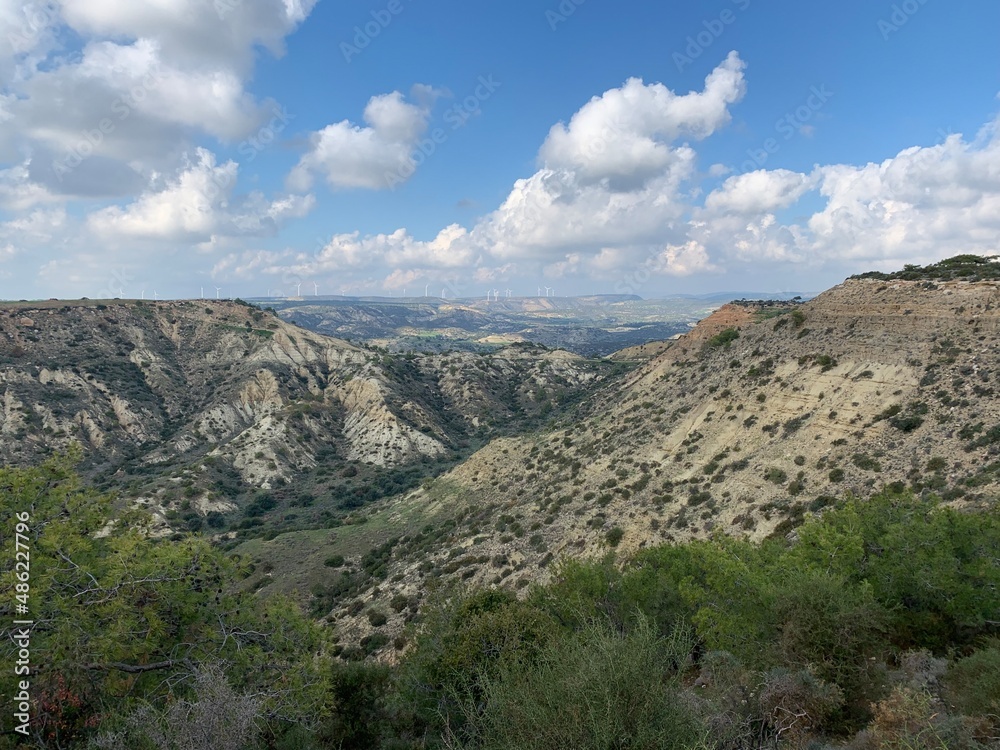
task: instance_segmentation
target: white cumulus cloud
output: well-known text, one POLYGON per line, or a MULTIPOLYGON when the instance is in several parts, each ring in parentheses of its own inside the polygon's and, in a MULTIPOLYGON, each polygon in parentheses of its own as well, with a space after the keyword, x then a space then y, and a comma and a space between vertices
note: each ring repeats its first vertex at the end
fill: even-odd
POLYGON ((364 111, 363 118, 368 127, 356 125, 347 120, 332 124, 311 135, 311 147, 287 177, 288 188, 301 192, 311 189, 315 175, 320 175, 334 188, 386 189, 406 181, 416 170, 413 154, 421 138, 427 129, 431 106, 438 93, 429 87, 417 86, 414 91, 417 102, 407 102, 399 91, 372 97, 364 111))

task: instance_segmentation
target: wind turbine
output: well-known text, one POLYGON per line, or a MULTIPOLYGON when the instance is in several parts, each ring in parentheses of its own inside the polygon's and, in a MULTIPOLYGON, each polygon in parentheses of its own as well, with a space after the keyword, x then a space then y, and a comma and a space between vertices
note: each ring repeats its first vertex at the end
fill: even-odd
POLYGON ((446 297, 446 289, 442 288, 441 297, 441 299, 445 299, 446 297))
POLYGON ((120 299, 124 299, 124 293, 122 289, 120 288, 119 292, 120 296, 119 297, 120 299))
POLYGON ((536 296, 541 296, 541 287, 537 287, 537 291, 536 296))
POLYGON ((505 297, 509 299, 510 298, 512 297, 512 290, 508 289, 506 291, 505 297))
POLYGON ((205 288, 201 287, 201 299, 204 299, 204 289, 205 288))
POLYGON ((300 282, 298 283, 297 284, 297 292, 296 296, 299 297, 301 296, 301 282, 300 282))
POLYGON ((221 289, 220 287, 216 287, 217 296, 217 300, 221 298, 220 296, 221 294, 221 289))
POLYGON ((318 283, 314 282, 313 281, 314 289, 314 296, 318 296, 318 283))
POLYGON ((425 290, 424 297, 428 297, 429 295, 428 291, 429 287, 429 283, 425 285, 425 290))
POLYGON ((491 290, 487 290, 486 295, 486 301, 489 302, 491 298, 491 290))
POLYGON ((549 296, 549 291, 550 293, 551 288, 546 286, 545 288, 544 286, 545 291, 545 295, 547 299, 549 296))
POLYGON ((158 300, 158 294, 154 289, 154 301, 158 300))
POLYGON ((494 289, 493 291, 494 293, 495 301, 499 301, 499 291, 498 289, 494 289))
POLYGON ((144 290, 142 290, 141 293, 141 300, 144 300, 144 290))

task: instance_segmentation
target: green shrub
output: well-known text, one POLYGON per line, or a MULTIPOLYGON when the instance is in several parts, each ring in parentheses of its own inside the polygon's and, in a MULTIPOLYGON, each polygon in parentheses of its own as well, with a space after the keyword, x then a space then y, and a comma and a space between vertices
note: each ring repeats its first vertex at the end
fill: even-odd
POLYGON ((978 635, 989 632, 1000 608, 1000 514, 995 510, 965 514, 940 505, 935 499, 922 500, 907 494, 884 493, 863 501, 852 500, 800 528, 798 545, 789 553, 803 565, 816 565, 843 576, 850 587, 870 586, 877 601, 891 613, 890 633, 894 643, 905 648, 925 648, 934 651, 972 642, 978 635))
POLYGON ((775 484, 784 484, 788 479, 788 474, 783 470, 776 467, 771 467, 765 470, 764 479, 775 484))
POLYGON ((851 459, 855 466, 864 470, 879 473, 882 471, 881 464, 875 459, 865 454, 854 454, 851 459))
POLYGON ((624 536, 624 530, 620 527, 616 526, 608 531, 605 538, 609 546, 616 548, 623 538, 624 536))
POLYGON ((607 750, 611 748, 692 748, 704 742, 705 732, 691 709, 679 697, 681 686, 675 665, 684 663, 694 643, 681 631, 668 641, 657 636, 653 627, 645 623, 624 635, 605 624, 594 623, 577 635, 555 641, 532 663, 513 661, 504 663, 496 674, 481 674, 482 698, 464 702, 463 745, 484 750, 550 750, 557 747, 578 750, 607 750))
POLYGON ((514 594, 505 590, 486 589, 432 603, 424 613, 424 627, 417 636, 414 650, 403 666, 400 676, 400 696, 412 714, 411 720, 424 731, 443 732, 445 727, 460 729, 464 721, 460 703, 469 696, 482 696, 482 680, 496 674, 507 663, 532 664, 558 633, 558 624, 549 614, 530 604, 518 601, 514 594))
POLYGON ((717 348, 727 346, 733 341, 739 338, 740 335, 738 330, 734 328, 728 328, 712 337, 708 340, 708 344, 710 347, 717 348))
POLYGON ((326 702, 329 712, 322 721, 317 734, 324 747, 336 747, 345 750, 368 750, 379 747, 389 726, 386 705, 386 700, 391 684, 391 672, 387 666, 362 662, 352 662, 344 664, 335 662, 331 667, 329 682, 329 696, 326 702))
POLYGON ((946 678, 949 699, 963 714, 971 716, 991 716, 1000 729, 1000 647, 993 647, 977 651, 953 664, 948 671, 946 678))
POLYGON ((926 468, 926 472, 939 472, 945 470, 947 467, 947 460, 942 457, 933 457, 928 462, 926 468))

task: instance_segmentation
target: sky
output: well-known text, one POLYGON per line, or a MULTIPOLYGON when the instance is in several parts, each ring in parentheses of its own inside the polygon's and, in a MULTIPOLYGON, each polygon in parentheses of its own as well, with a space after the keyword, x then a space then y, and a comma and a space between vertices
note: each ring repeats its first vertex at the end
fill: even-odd
POLYGON ((332 295, 483 296, 490 288, 515 295, 636 294, 646 298, 721 291, 818 292, 854 273, 927 263, 960 253, 1000 254, 1000 4, 993 0, 843 0, 837 3, 748 0, 672 3, 632 0, 511 0, 505 3, 446 0, 0 0, 0 298, 164 298, 332 295))

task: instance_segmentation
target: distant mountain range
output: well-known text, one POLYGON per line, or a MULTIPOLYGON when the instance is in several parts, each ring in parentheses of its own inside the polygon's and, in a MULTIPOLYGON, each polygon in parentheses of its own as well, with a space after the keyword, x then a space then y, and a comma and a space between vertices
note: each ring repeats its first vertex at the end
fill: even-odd
MULTIPOLYGON (((722 293, 709 295, 680 295, 661 300, 645 300, 635 295, 593 295, 570 297, 518 297, 447 299, 432 297, 387 298, 307 297, 250 301, 274 308, 283 319, 314 331, 351 340, 362 340, 392 351, 437 351, 460 350, 486 352, 518 341, 565 349, 584 356, 606 356, 626 348, 669 339, 684 332, 724 302, 748 296, 722 293)), ((761 299, 777 299, 781 295, 763 295, 761 299)))

